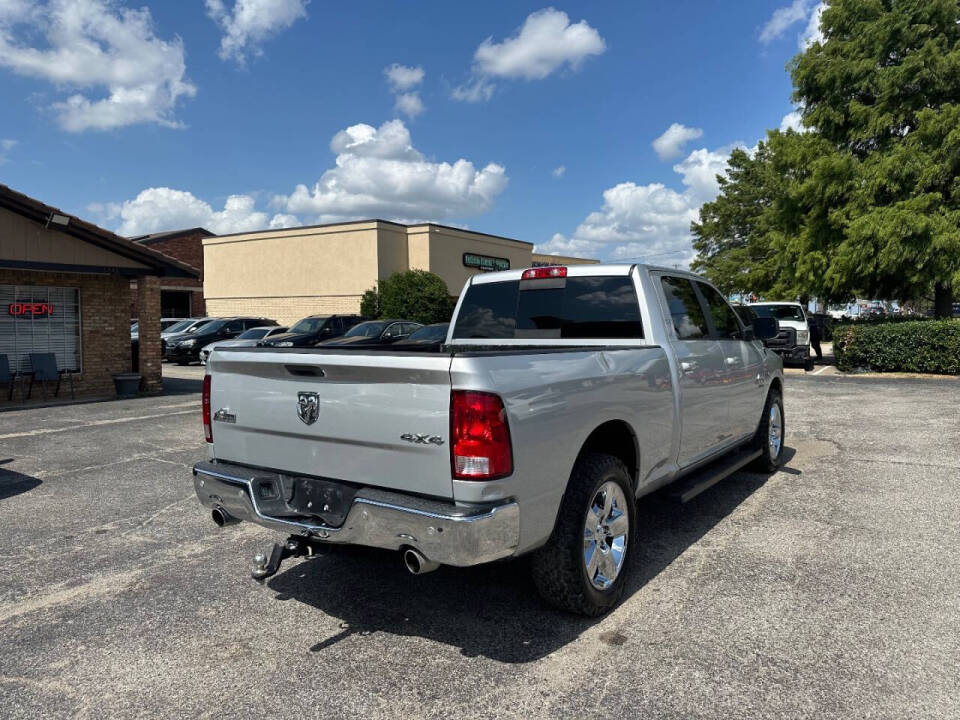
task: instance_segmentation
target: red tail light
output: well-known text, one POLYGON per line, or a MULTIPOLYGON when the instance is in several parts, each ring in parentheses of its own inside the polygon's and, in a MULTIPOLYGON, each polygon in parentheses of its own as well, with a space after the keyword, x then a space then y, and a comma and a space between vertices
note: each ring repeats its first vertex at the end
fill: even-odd
POLYGON ((556 278, 565 278, 567 275, 567 267, 563 266, 550 266, 548 267, 541 267, 531 268, 524 271, 521 278, 522 280, 556 278))
POLYGON ((202 388, 202 418, 206 442, 211 443, 213 442, 210 401, 211 393, 211 376, 208 374, 204 376, 202 388))
POLYGON ((451 459, 452 471, 454 479, 477 480, 491 480, 512 474, 512 454, 509 430, 505 409, 500 397, 491 393, 453 390, 451 397, 451 459))

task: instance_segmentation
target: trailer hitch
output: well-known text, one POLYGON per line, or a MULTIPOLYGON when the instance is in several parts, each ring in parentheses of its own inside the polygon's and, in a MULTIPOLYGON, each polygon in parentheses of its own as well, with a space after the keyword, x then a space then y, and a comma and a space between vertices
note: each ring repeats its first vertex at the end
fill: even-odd
POLYGON ((269 558, 260 552, 255 556, 251 573, 252 578, 260 582, 276 574, 279 570, 283 560, 293 557, 313 556, 313 546, 303 538, 292 534, 283 544, 275 543, 272 547, 269 558))

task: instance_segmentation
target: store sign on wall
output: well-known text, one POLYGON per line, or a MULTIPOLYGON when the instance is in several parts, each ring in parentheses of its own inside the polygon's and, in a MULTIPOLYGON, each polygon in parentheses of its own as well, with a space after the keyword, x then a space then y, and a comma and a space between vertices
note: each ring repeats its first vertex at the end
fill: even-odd
POLYGON ((474 254, 470 253, 463 253, 463 265, 467 267, 476 268, 487 271, 501 271, 510 269, 510 260, 505 258, 501 258, 474 254))
POLYGON ((39 302, 14 302, 9 305, 8 311, 11 316, 23 318, 52 317, 54 308, 53 303, 39 302))

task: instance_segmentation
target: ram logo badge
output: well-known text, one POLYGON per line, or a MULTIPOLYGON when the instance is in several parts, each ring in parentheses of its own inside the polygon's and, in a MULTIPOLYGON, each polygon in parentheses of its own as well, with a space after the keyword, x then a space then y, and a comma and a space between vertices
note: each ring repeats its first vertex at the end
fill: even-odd
POLYGON ((319 413, 319 395, 315 392, 298 392, 297 415, 304 424, 309 425, 313 424, 318 419, 319 413))
POLYGON ((399 437, 404 441, 416 444, 431 444, 439 446, 444 444, 444 439, 440 436, 424 434, 404 433, 399 437))

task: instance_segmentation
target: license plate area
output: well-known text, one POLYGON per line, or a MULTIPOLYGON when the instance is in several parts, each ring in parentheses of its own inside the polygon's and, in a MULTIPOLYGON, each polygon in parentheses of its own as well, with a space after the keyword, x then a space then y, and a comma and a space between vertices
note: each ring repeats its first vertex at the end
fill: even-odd
POLYGON ((253 480, 252 487, 256 497, 258 507, 264 515, 276 517, 310 517, 315 518, 332 527, 341 527, 361 486, 340 481, 279 474, 268 478, 257 478, 253 480))

